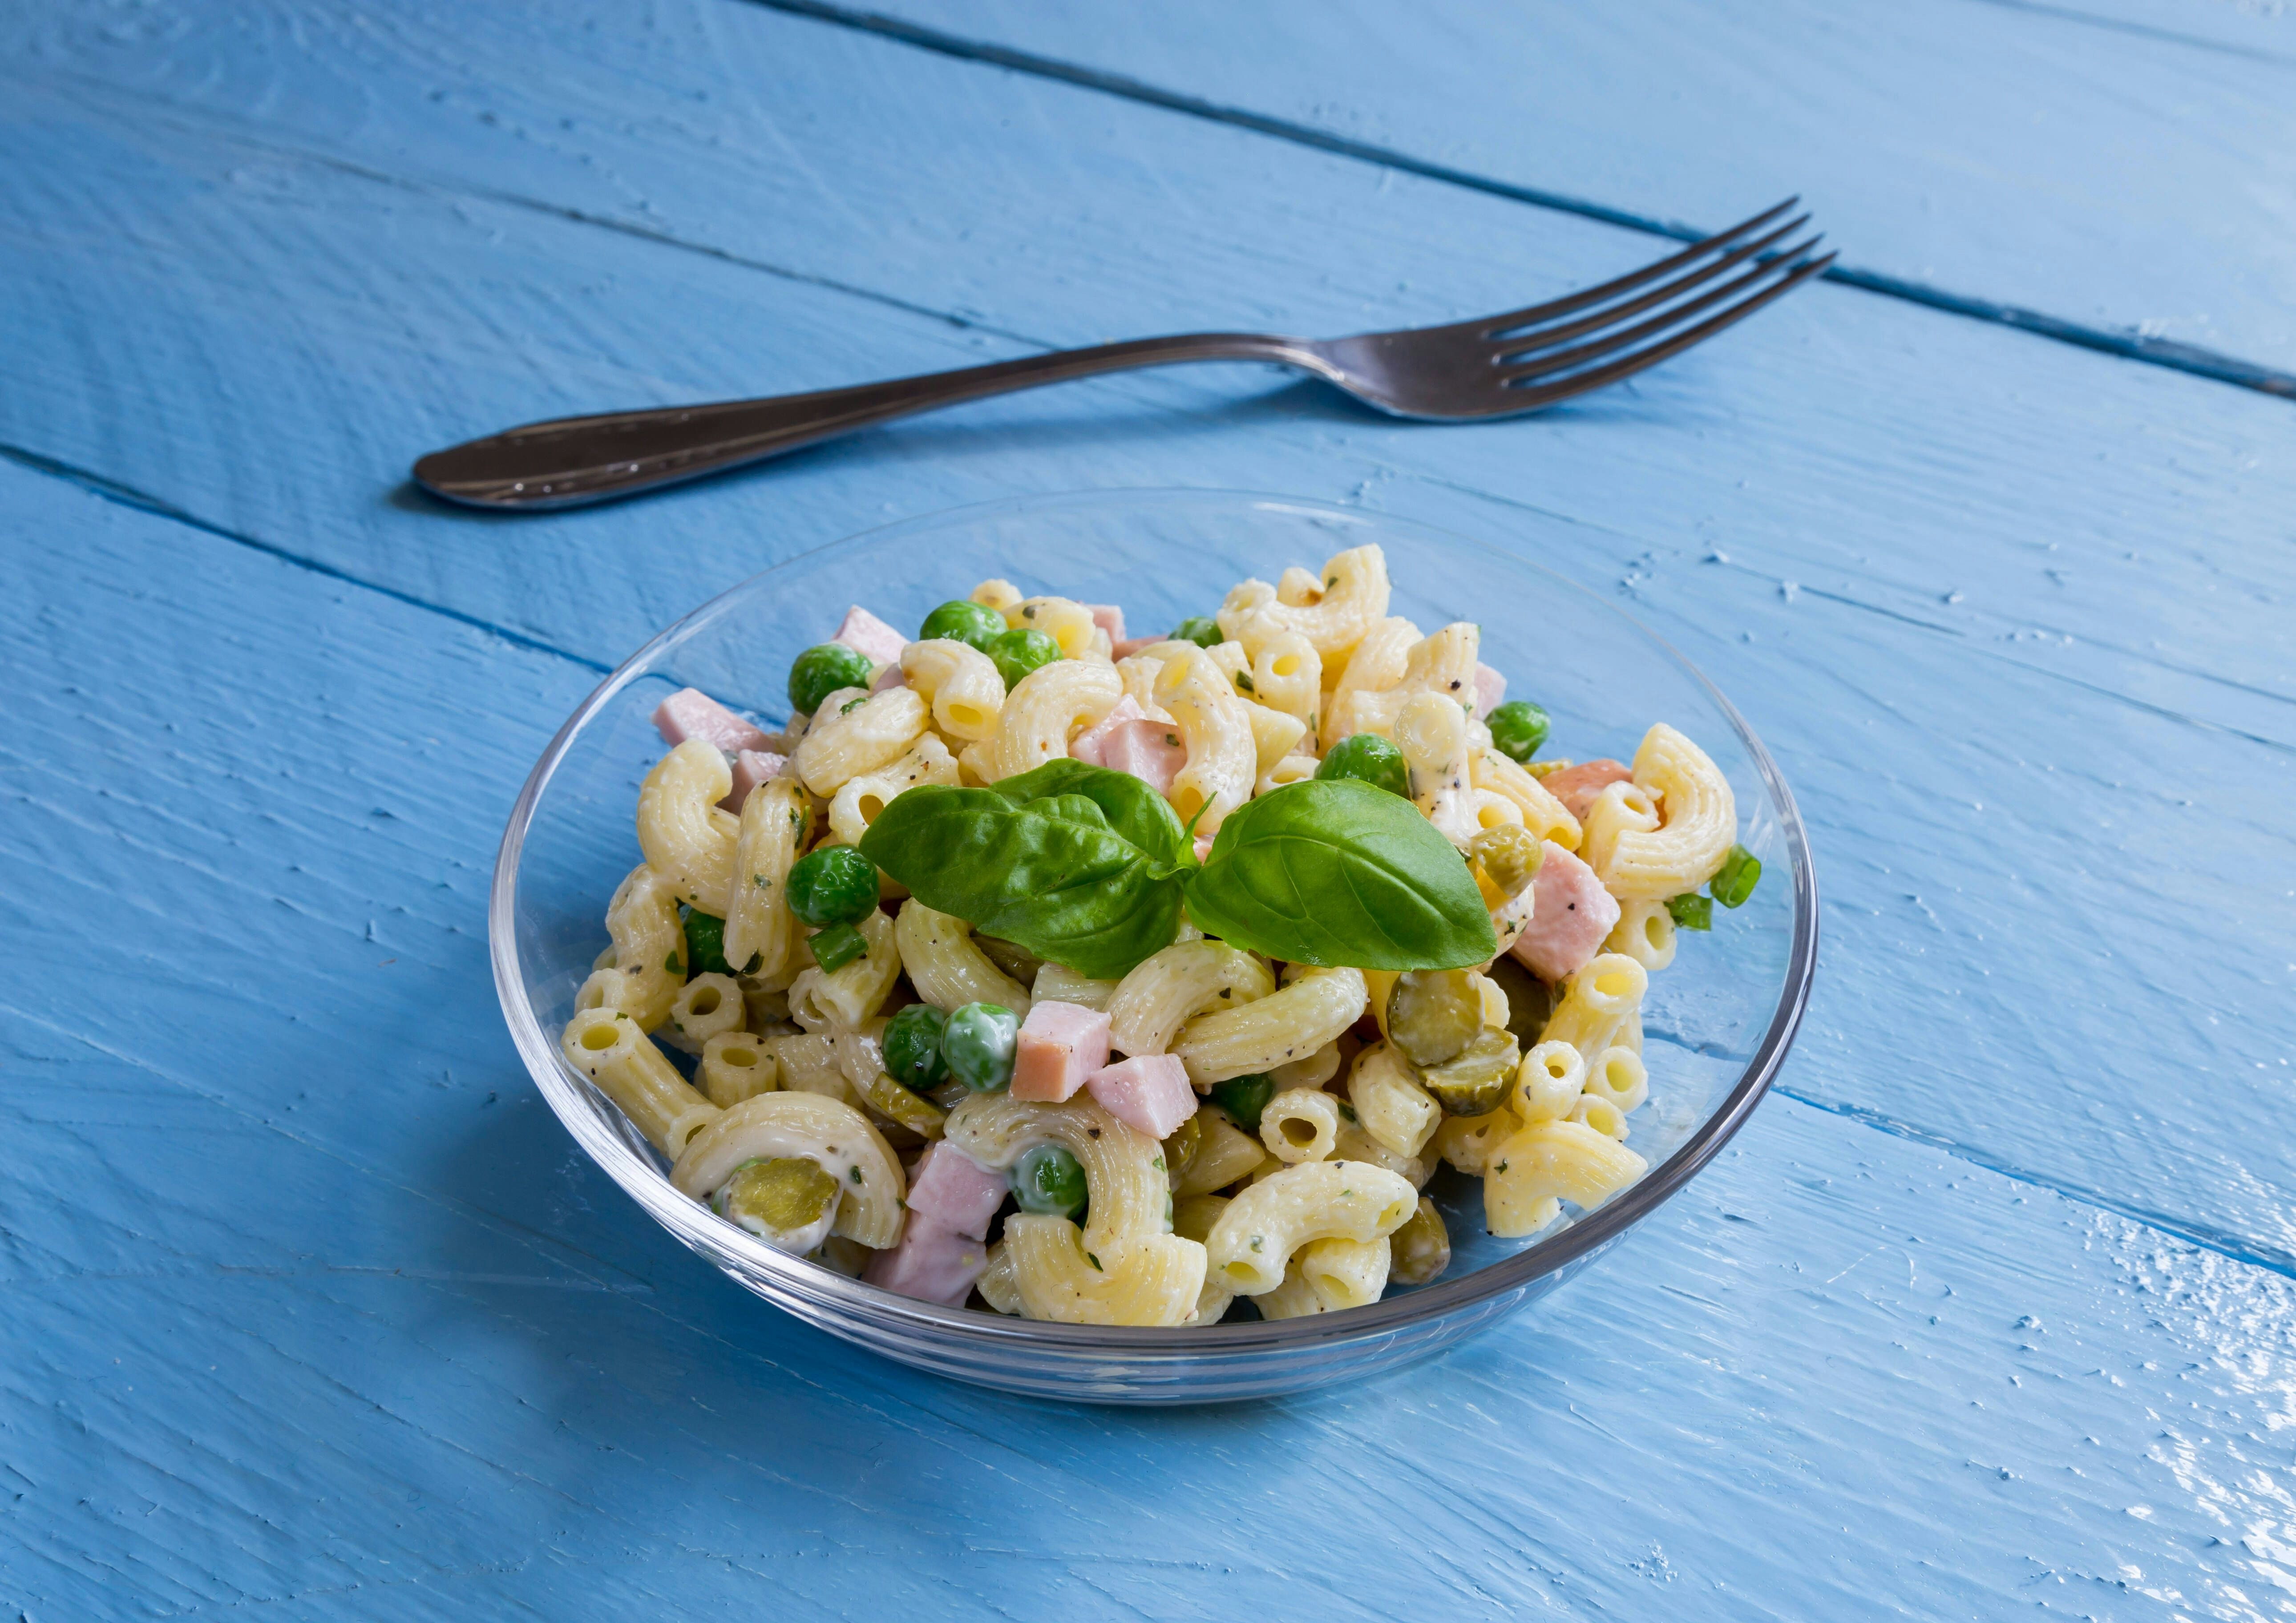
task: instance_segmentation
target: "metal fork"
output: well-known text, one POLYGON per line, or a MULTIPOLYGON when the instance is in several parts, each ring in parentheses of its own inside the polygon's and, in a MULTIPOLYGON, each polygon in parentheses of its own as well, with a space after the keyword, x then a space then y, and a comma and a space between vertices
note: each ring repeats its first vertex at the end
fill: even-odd
POLYGON ((1131 340, 838 389, 741 401, 607 414, 536 422, 427 455, 413 466, 415 481, 449 501, 500 511, 583 505, 739 467, 891 419, 986 397, 1117 371, 1185 362, 1268 361, 1307 372, 1386 413, 1414 420, 1466 421, 1527 413, 1625 378, 1701 342, 1825 270, 1835 255, 1812 256, 1819 236, 1778 248, 1809 219, 1808 213, 1774 225, 1800 200, 1792 199, 1631 274, 1564 298, 1464 323, 1321 340, 1250 333, 1201 333, 1131 340))

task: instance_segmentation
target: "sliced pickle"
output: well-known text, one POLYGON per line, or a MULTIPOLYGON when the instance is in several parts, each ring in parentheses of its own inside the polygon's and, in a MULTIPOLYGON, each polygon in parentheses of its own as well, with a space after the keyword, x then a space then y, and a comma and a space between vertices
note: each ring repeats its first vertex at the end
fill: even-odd
POLYGON ((841 1192, 836 1179, 812 1160, 800 1156, 749 1160, 739 1167, 720 1192, 715 1204, 719 1214, 775 1246, 801 1255, 813 1251, 826 1237, 841 1192))
POLYGON ((1455 1057, 1440 1065, 1419 1067, 1418 1079, 1447 1114, 1457 1116, 1479 1116, 1496 1110, 1504 1099, 1520 1062, 1521 1053, 1515 1037, 1506 1029, 1487 1026, 1455 1057))
POLYGON ((1556 1003, 1554 989, 1511 956, 1502 955, 1486 972, 1507 998, 1509 1012, 1507 1028, 1525 1052, 1537 1045, 1556 1003))
POLYGON ((1390 1283, 1401 1285, 1421 1285, 1436 1279, 1448 1267, 1452 1249, 1443 1217, 1431 1199, 1423 1194, 1414 1213, 1390 1236, 1391 1249, 1390 1283))
POLYGON ((1414 1064, 1423 1067, 1443 1064, 1464 1053, 1481 1029, 1481 998, 1466 969, 1409 971, 1398 976, 1388 1005, 1388 1033, 1394 1044, 1414 1064))
POLYGON ((1518 897, 1530 885, 1543 861, 1543 844, 1521 824, 1506 824, 1482 830, 1471 840, 1467 852, 1493 884, 1510 899, 1518 897))

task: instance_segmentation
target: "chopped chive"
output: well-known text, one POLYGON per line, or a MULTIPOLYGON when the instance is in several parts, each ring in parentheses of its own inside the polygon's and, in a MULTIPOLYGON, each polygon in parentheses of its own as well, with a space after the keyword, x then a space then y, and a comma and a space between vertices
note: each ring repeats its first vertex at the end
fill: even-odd
POLYGON ((810 939, 810 945, 816 962, 824 972, 833 972, 864 955, 867 949, 865 939, 851 924, 839 923, 823 928, 810 939))
POLYGON ((1711 930, 1712 901, 1709 897, 1694 893, 1686 893, 1671 898, 1667 904, 1668 912, 1678 928, 1695 930, 1711 930))
POLYGON ((1734 910, 1751 898, 1760 876, 1763 865, 1742 844, 1733 844, 1709 887, 1712 898, 1734 910))

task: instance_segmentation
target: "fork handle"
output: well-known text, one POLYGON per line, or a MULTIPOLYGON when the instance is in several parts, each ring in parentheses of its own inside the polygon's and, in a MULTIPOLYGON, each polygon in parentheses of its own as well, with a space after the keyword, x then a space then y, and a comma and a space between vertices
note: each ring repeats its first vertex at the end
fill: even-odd
POLYGON ((1193 361, 1269 361, 1330 376, 1330 366, 1303 340, 1251 333, 1200 333, 1124 341, 841 389, 739 401, 605 414, 535 422, 429 454, 414 464, 413 476, 422 488, 447 500, 493 510, 540 510, 599 502, 754 463, 872 425, 939 407, 1025 389, 1124 370, 1193 361))

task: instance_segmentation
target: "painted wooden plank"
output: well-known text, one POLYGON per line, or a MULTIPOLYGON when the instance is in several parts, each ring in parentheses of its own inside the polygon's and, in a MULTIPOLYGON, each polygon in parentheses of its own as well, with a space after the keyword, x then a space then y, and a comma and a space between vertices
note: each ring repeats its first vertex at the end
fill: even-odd
MULTIPOLYGON (((1464 298, 1595 270, 1600 244, 1407 181, 1368 194, 1353 169, 1242 135, 1115 107, 1116 131, 1077 121, 1104 103, 748 11, 755 27, 712 72, 773 67, 761 39, 829 39, 771 88, 827 85, 873 128, 951 165, 907 179, 873 148, 840 171, 823 147, 773 229, 808 252, 804 282, 564 218, 569 205, 510 204, 266 151, 179 119, 160 136, 108 102, 21 94, 9 207, 31 245, 8 265, 24 316, 0 411, 19 446, 114 478, 228 531, 602 660, 754 565, 892 513, 1053 485, 1202 483, 1362 499, 1514 541, 1583 578, 1632 594, 1655 626, 1689 646, 1780 747, 1817 828, 1834 913, 1804 1096, 2152 1217, 2231 1251, 2289 1263, 2290 1135, 2276 1128, 2289 1037, 2289 833, 2264 810, 2287 799, 2286 461, 2267 455, 2284 423, 2271 404, 1907 311, 1822 293, 1620 394, 1538 422, 1438 432, 1374 422, 1299 388, 1254 394, 1247 373, 1117 382, 987 406, 648 505, 515 526, 460 520, 386 498, 403 447, 537 411, 850 375, 1095 334, 1115 298, 1184 325, 1240 302, 1319 301, 1325 315, 1393 316, 1400 280, 1458 273, 1444 244, 1464 234, 1489 255, 1464 298), (963 327, 818 284, 868 273, 873 252, 909 285, 1007 328, 963 327), (1248 210, 1172 203, 1170 174, 1252 177, 1250 194, 1300 200, 1236 241, 1248 210), (1064 250, 1097 274, 1080 288, 1033 267, 1006 221, 1057 206, 1074 225, 1064 250), (1324 285, 1308 224, 1346 201, 1381 226, 1324 285), (2169 1031, 2212 1109, 2162 1088, 2133 1033, 2169 1031), (959 252, 935 186, 969 167, 984 241, 959 252), (872 231, 797 202, 863 186, 880 184, 872 231), (2227 932, 2250 944, 2226 971, 2213 949, 2227 932)), ((626 146, 632 174, 670 186, 678 167, 626 146)))
POLYGON ((592 676, 586 668, 22 469, 0 468, 0 532, 24 537, 0 619, 14 725, 4 742, 1 1103, 14 1176, 0 1194, 10 1335, 0 1345, 0 1600, 27 1618, 157 1615, 265 1603, 306 1617, 932 1614, 1633 1616, 1658 1606, 1734 1616, 1990 1615, 2005 1597, 2090 1615, 2272 1616, 2293 1537, 2278 1484, 2296 1286, 2051 1193, 1790 1101, 1770 1102, 1735 1146, 1609 1263, 1528 1317, 1417 1373, 1250 1409, 1140 1414, 1063 1408, 955 1388, 860 1357, 751 1299, 664 1238, 574 1152, 527 1085, 494 1011, 483 952, 480 854, 534 747, 592 676))
POLYGON ((2296 52, 2221 46, 2158 25, 2095 27, 2044 4, 1942 3, 1842 12, 1813 3, 1721 9, 1685 0, 1596 9, 1456 0, 1429 7, 1201 4, 1119 16, 1013 0, 990 7, 925 0, 874 8, 810 0, 762 2, 1074 79, 1320 143, 1365 149, 1572 210, 1703 234, 1738 218, 1745 198, 1801 194, 1844 250, 1843 274, 1909 297, 1931 299, 2095 344, 2131 339, 2166 363, 2214 368, 2226 357, 2273 368, 2263 387, 2296 391, 2296 258, 2285 225, 2296 207, 2296 52))

